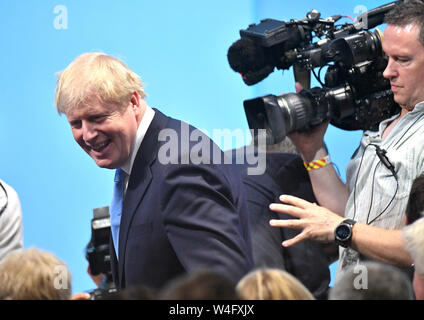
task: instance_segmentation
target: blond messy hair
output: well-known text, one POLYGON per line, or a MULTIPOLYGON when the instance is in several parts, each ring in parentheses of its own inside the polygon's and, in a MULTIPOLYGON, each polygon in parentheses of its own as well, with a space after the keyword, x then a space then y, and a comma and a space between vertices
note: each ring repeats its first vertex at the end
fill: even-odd
POLYGON ((58 78, 55 96, 55 105, 59 114, 66 113, 72 109, 84 106, 89 102, 89 99, 96 99, 101 102, 119 104, 117 105, 125 106, 132 95, 136 90, 141 98, 146 97, 140 77, 121 61, 109 55, 96 52, 98 53, 85 53, 79 56, 63 71, 58 73, 58 78))
POLYGON ((72 294, 71 281, 71 275, 65 263, 59 259, 52 253, 34 248, 16 250, 11 252, 0 262, 0 300, 69 300, 72 294), (66 283, 60 283, 60 288, 56 288, 58 275, 67 280, 66 283), (65 270, 66 274, 59 275, 58 270, 59 266, 61 271, 65 270))
POLYGON ((236 288, 237 292, 243 299, 250 300, 315 300, 315 299, 308 289, 297 279, 286 271, 278 269, 258 269, 251 272, 241 279, 236 288))

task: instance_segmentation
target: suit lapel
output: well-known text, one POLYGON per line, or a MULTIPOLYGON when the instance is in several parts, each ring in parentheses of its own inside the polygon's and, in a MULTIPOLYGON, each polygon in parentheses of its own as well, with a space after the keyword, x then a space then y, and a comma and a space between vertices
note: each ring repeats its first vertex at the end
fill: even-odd
POLYGON ((121 288, 125 287, 124 269, 125 261, 125 253, 129 230, 135 213, 147 190, 152 178, 151 166, 156 158, 158 147, 158 137, 159 131, 164 124, 165 116, 155 109, 155 115, 149 127, 137 153, 130 175, 127 189, 124 200, 120 226, 119 239, 119 256, 118 269, 121 288))

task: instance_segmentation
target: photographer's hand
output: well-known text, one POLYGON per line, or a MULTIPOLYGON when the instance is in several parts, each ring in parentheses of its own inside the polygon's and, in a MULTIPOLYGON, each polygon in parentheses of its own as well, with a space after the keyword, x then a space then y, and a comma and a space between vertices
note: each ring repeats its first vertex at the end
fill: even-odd
MULTIPOLYGON (((320 204, 325 207, 341 216, 343 216, 349 193, 347 188, 341 180, 332 165, 330 163, 325 166, 318 169, 320 170, 309 170, 308 172, 312 185, 315 197, 320 204)), ((295 132, 289 135, 289 137, 300 153, 304 161, 308 163, 326 157, 328 153, 324 143, 324 136, 330 122, 325 122, 307 132, 295 132)), ((297 94, 303 90, 303 88, 299 82, 295 84, 297 94)))
POLYGON ((89 293, 83 292, 80 292, 73 294, 71 298, 71 300, 91 300, 91 297, 89 293))
POLYGON ((288 136, 293 143, 299 151, 304 161, 309 162, 318 159, 327 155, 326 149, 324 145, 324 136, 328 126, 330 122, 325 122, 307 132, 294 132, 289 135, 288 136))
MULTIPOLYGON (((331 242, 335 243, 334 229, 345 219, 335 213, 325 208, 293 196, 283 195, 279 199, 286 204, 274 203, 269 206, 270 210, 291 215, 295 219, 283 220, 270 219, 270 225, 276 227, 291 228, 301 230, 301 232, 296 236, 283 242, 282 245, 286 247, 294 245, 308 239, 326 243, 331 242)), ((409 267, 413 262, 409 253, 405 248, 405 243, 402 234, 402 230, 390 230, 372 226, 358 222, 353 227, 353 233, 351 247, 355 250, 373 259, 396 265, 403 268, 409 267)))
MULTIPOLYGON (((304 160, 309 162, 327 155, 327 153, 324 144, 324 136, 329 124, 328 121, 319 125, 311 130, 307 132, 294 132, 289 135, 288 136, 293 143, 301 154, 304 160)), ((303 89, 302 85, 296 81, 295 88, 297 93, 300 93, 303 89)))
POLYGON ((270 206, 270 210, 281 213, 285 213, 299 219, 277 220, 270 220, 270 225, 274 227, 286 227, 301 230, 301 231, 296 237, 287 240, 283 242, 283 246, 287 247, 308 239, 326 243, 334 242, 334 230, 344 219, 344 218, 321 206, 293 196, 283 195, 279 199, 286 204, 276 203, 272 203, 270 206))

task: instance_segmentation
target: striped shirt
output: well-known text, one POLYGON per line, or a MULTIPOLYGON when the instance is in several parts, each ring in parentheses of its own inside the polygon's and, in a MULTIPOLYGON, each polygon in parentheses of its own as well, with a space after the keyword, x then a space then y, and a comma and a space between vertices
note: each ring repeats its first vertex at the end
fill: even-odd
MULTIPOLYGON (((397 115, 380 123, 378 131, 364 131, 360 144, 348 164, 346 171, 347 186, 350 194, 345 211, 345 217, 363 223, 386 229, 401 229, 405 224, 405 212, 411 187, 414 179, 424 172, 424 101, 418 104, 399 121, 383 141, 381 137, 384 131, 389 124, 400 115, 397 115), (386 155, 394 169, 396 176, 385 166, 377 155, 377 146, 381 149, 387 151, 386 155)), ((339 264, 339 270, 358 261, 359 255, 355 250, 341 248, 339 264)))

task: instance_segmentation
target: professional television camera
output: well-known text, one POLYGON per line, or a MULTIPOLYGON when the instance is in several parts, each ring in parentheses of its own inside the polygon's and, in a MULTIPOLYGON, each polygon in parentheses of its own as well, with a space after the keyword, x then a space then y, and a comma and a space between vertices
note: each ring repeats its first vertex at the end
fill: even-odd
POLYGON ((271 95, 244 101, 245 111, 250 129, 267 129, 267 143, 272 144, 283 140, 287 134, 296 131, 307 131, 323 122, 330 120, 330 123, 344 130, 376 130, 380 122, 399 111, 399 106, 394 102, 389 81, 382 76, 387 63, 381 47, 381 33, 369 30, 384 22, 384 15, 395 6, 396 1, 361 14, 354 24, 345 24, 338 27, 335 23, 343 16, 337 15, 322 20, 320 13, 314 10, 308 13, 305 19, 286 22, 269 19, 262 20, 258 25, 252 24, 245 30, 240 31, 241 38, 228 49, 228 60, 233 70, 241 73, 245 83, 251 85, 261 81, 276 69, 288 69, 293 66, 296 81, 300 82, 305 89, 297 94, 291 93, 280 96, 271 95), (310 71, 314 74, 322 88, 317 87, 310 89, 310 71), (323 84, 319 76, 322 68, 328 66, 323 84), (314 70, 317 66, 321 68, 318 77, 314 70), (323 38, 316 42, 312 42, 315 37, 323 38))
POLYGON ((109 244, 110 234, 110 220, 109 207, 101 207, 93 210, 93 218, 91 221, 92 237, 86 249, 86 257, 88 261, 91 274, 96 276, 100 274, 105 275, 100 287, 90 292, 92 300, 103 299, 112 294, 117 292, 112 279, 110 260, 109 244))

